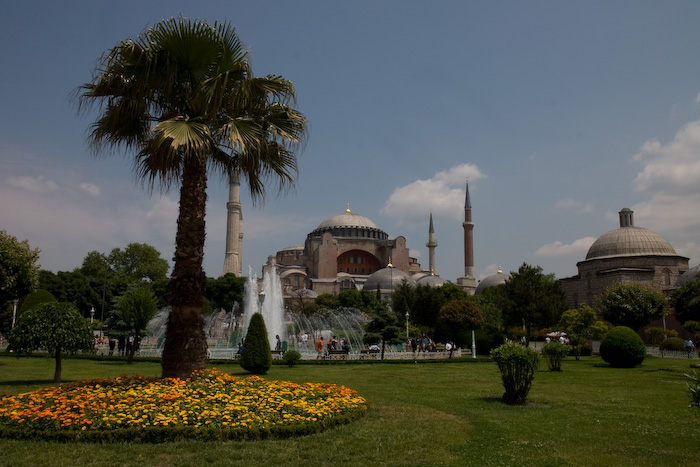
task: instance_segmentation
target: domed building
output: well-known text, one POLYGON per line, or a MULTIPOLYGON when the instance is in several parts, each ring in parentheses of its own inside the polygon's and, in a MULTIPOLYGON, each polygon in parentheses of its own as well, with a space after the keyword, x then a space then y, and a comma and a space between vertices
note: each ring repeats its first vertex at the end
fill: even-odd
POLYGON ((699 265, 692 268, 681 274, 676 283, 676 287, 682 287, 685 283, 700 279, 700 265, 699 265))
POLYGON ((630 209, 624 208, 619 212, 620 226, 600 236, 590 247, 585 260, 577 263, 578 275, 560 279, 570 306, 577 307, 583 303, 594 306, 595 297, 599 295, 610 285, 617 282, 632 282, 652 287, 663 292, 667 292, 674 288, 681 274, 688 270, 688 258, 677 255, 671 244, 660 235, 650 230, 634 226, 633 213, 630 209))
POLYGON ((405 237, 401 236, 391 239, 388 234, 380 229, 367 217, 351 212, 348 204, 345 212, 329 217, 307 235, 304 245, 288 247, 269 257, 267 263, 263 267, 263 274, 275 266, 280 276, 285 295, 289 295, 293 290, 310 289, 318 294, 327 293, 338 293, 344 290, 361 289, 374 273, 384 269, 390 269, 398 277, 404 274, 412 282, 410 274, 420 271, 420 266, 414 258, 410 258, 405 237), (393 268, 384 268, 388 263, 392 263, 393 268))
POLYGON ((511 277, 506 274, 504 274, 499 266, 497 273, 488 276, 479 282, 474 293, 478 295, 484 292, 483 291, 490 287, 492 287, 503 284, 511 277))
POLYGON ((394 268, 392 264, 371 274, 366 280, 363 285, 363 290, 374 291, 379 290, 382 297, 389 297, 393 291, 401 285, 405 281, 410 285, 415 287, 416 283, 409 274, 401 270, 394 268))

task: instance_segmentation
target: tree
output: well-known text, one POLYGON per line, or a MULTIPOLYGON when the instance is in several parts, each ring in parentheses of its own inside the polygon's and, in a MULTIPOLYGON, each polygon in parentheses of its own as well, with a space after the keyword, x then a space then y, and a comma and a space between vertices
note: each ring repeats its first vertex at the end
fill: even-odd
POLYGON ((62 302, 47 302, 38 305, 28 310, 19 317, 9 336, 9 349, 20 353, 38 350, 44 350, 54 354, 55 362, 54 383, 61 383, 61 357, 64 352, 71 353, 81 350, 89 350, 93 348, 93 334, 89 325, 89 321, 84 318, 73 304, 62 302))
MULTIPOLYGON (((39 256, 40 250, 30 248, 28 240, 18 241, 16 237, 10 235, 3 229, 0 233, 0 310, 6 310, 9 303, 16 299, 21 299, 36 289, 38 285, 38 277, 39 267, 36 263, 39 256)), ((6 332, 10 328, 1 322, 2 327, 1 331, 6 332)))
MULTIPOLYGON (((243 303, 246 278, 237 277, 232 273, 228 273, 216 279, 207 278, 206 297, 212 304, 214 310, 218 310, 222 309, 231 310, 236 302, 240 304, 243 303)), ((244 311, 239 307, 239 315, 244 311)))
POLYGON ((118 327, 120 327, 130 336, 134 336, 134 345, 131 345, 130 351, 128 357, 128 363, 132 363, 135 351, 145 333, 148 323, 156 314, 158 310, 157 305, 157 300, 151 289, 146 285, 140 285, 128 291, 119 298, 117 304, 118 311, 115 314, 118 321, 118 327))
POLYGON ((470 341, 467 331, 482 327, 484 324, 484 319, 482 311, 476 302, 471 299, 461 299, 452 301, 447 303, 441 308, 437 323, 435 338, 446 342, 453 341, 458 345, 463 346, 470 341))
POLYGON ((597 316, 595 310, 586 304, 582 304, 578 309, 570 309, 565 311, 562 315, 559 321, 559 329, 567 333, 568 338, 576 360, 579 360, 584 345, 592 338, 597 316))
POLYGON ((526 330, 525 335, 528 340, 533 326, 537 329, 550 326, 558 322, 562 313, 567 307, 565 294, 559 281, 556 280, 553 274, 544 274, 541 267, 536 267, 523 263, 517 272, 511 272, 511 277, 503 284, 505 297, 503 312, 505 326, 525 326, 526 330))
POLYGON ((601 316, 615 326, 625 326, 637 331, 647 325, 653 320, 662 317, 666 304, 666 300, 663 294, 649 287, 633 283, 618 282, 606 288, 598 298, 598 309, 601 316))
POLYGON ((247 371, 254 374, 266 374, 272 363, 271 350, 266 328, 262 314, 258 313, 254 313, 250 321, 246 335, 240 360, 241 367, 247 371))
POLYGON ((293 148, 302 141, 306 131, 307 122, 302 114, 289 105, 294 99, 293 83, 279 76, 253 78, 247 52, 229 23, 210 25, 203 21, 180 17, 161 21, 133 39, 124 40, 103 55, 93 80, 77 89, 81 110, 99 107, 100 116, 93 126, 90 139, 98 153, 107 148, 122 148, 133 152, 137 175, 151 188, 158 183, 165 191, 173 185, 180 185, 180 196, 170 302, 172 308, 167 325, 165 346, 162 358, 163 377, 187 378, 194 371, 206 367, 206 338, 203 330, 202 307, 205 293, 206 277, 202 267, 205 236, 206 191, 209 171, 219 174, 227 182, 238 176, 246 178, 253 200, 264 199, 265 181, 271 177, 278 182, 280 189, 292 186, 297 167, 293 148))
POLYGON ((684 323, 687 321, 700 321, 700 280, 695 280, 686 282, 680 287, 672 292, 670 296, 670 303, 675 315, 679 322, 684 323))
POLYGON ((166 279, 169 266, 166 260, 160 257, 160 252, 154 247, 148 244, 136 243, 131 243, 123 250, 116 248, 111 251, 108 257, 108 262, 113 270, 119 275, 124 275, 132 281, 141 281, 156 282, 166 279))
POLYGON ((396 315, 388 309, 385 303, 378 302, 371 314, 371 319, 365 326, 365 332, 364 339, 365 343, 372 344, 381 343, 381 359, 384 360, 385 348, 388 345, 393 345, 403 342, 401 337, 402 329, 399 325, 396 315))

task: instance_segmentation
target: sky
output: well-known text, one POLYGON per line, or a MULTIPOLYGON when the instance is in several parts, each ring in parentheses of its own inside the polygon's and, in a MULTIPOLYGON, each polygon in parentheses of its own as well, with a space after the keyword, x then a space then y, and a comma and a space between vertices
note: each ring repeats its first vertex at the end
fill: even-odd
MULTIPOLYGON (((464 275, 463 236, 465 185, 468 177, 474 227, 474 261, 477 280, 496 272, 499 266, 507 273, 527 262, 558 278, 572 276, 595 238, 619 226, 618 212, 626 206, 634 211, 635 225, 660 233, 694 267, 700 258, 700 2, 627 0, 558 1, 348 1, 323 0, 246 2, 240 1, 0 1, 0 151, 0 228, 40 249, 40 267, 56 272, 77 269, 91 250, 106 253, 134 242, 154 245, 168 261, 173 256, 179 190, 148 192, 135 178, 129 153, 94 155, 85 140, 96 114, 78 114, 72 91, 91 80, 100 56, 121 40, 134 37, 161 20, 175 16, 231 23, 249 50, 254 75, 281 75, 295 83, 297 107, 310 122, 307 144, 298 152, 299 174, 294 190, 278 194, 272 189, 263 203, 253 204, 242 185, 243 223, 243 274, 259 274, 267 257, 286 247, 303 244, 307 234, 327 218, 349 209, 368 218, 391 237, 404 236, 413 256, 426 268, 429 215, 434 218, 437 274, 451 282, 464 275)), ((204 268, 210 278, 221 275, 225 250, 227 185, 217 177, 209 180, 204 268)))

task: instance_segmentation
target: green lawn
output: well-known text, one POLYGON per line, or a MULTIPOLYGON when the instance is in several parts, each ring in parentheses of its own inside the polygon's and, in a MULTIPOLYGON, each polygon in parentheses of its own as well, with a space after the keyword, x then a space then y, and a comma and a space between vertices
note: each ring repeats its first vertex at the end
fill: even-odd
MULTIPOLYGON (((700 464, 700 408, 690 407, 685 375, 692 361, 648 357, 640 368, 631 369, 611 369, 597 357, 565 360, 562 373, 538 372, 526 407, 511 407, 499 403, 503 389, 495 362, 305 365, 293 368, 273 366, 267 379, 337 383, 356 389, 371 405, 365 418, 321 434, 294 439, 251 442, 180 442, 152 445, 130 444, 99 445, 17 441, 0 439, 0 466, 64 465, 147 466, 211 465, 318 466, 436 465, 631 466, 687 466, 700 464)), ((0 394, 17 393, 52 384, 53 360, 46 358, 18 358, 4 356, 0 358, 0 394)), ((125 374, 159 375, 160 364, 64 360, 63 380, 76 380, 125 374)), ((238 364, 216 365, 219 370, 235 374, 243 374, 238 364)))

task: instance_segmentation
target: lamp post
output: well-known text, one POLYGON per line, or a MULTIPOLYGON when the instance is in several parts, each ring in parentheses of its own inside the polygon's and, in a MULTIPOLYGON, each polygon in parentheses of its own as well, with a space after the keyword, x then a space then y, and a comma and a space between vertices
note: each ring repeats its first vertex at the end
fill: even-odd
POLYGON ((263 291, 261 291, 258 296, 259 300, 259 311, 262 315, 262 309, 265 298, 265 292, 263 291))
POLYGON ((409 335, 409 316, 410 316, 408 311, 407 310, 405 315, 406 321, 406 336, 408 339, 409 335))
POLYGON ((13 309, 12 322, 11 329, 14 328, 16 317, 17 307, 19 299, 15 298, 17 299, 14 299, 14 305, 13 309))
POLYGON ((93 322, 95 311, 94 307, 92 307, 90 311, 90 323, 92 324, 93 322))

